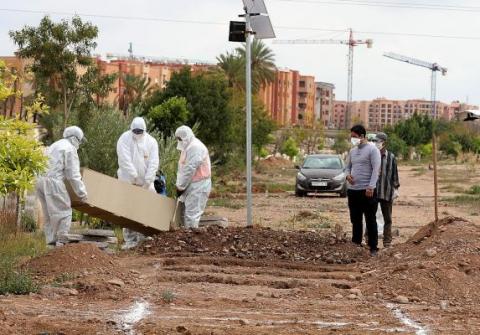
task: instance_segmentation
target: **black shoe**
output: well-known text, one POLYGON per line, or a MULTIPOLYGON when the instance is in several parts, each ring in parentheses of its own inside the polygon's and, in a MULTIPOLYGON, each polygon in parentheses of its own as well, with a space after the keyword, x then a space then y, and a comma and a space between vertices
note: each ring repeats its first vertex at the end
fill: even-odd
POLYGON ((373 257, 377 256, 378 252, 377 250, 370 250, 370 255, 373 257))

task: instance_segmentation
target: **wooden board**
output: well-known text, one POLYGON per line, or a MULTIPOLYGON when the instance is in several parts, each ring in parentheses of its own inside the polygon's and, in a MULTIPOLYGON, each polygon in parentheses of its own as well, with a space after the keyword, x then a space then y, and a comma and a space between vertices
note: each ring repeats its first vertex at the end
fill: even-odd
MULTIPOLYGON (((115 224, 119 226, 137 231, 147 235, 153 235, 161 231, 167 231, 169 230, 175 207, 175 200, 149 191, 139 187, 120 181, 116 179, 88 169, 82 169, 82 177, 87 189, 88 199, 86 203, 81 203, 72 191, 67 182, 67 185, 72 203, 72 207, 79 211, 115 224)), ((181 220, 181 216, 177 216, 177 220, 181 220)))

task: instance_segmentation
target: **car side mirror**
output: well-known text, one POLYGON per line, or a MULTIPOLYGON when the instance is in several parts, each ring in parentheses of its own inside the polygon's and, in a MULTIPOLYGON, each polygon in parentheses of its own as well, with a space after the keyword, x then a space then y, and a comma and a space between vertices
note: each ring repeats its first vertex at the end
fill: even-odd
POLYGON ((301 168, 299 165, 295 165, 295 169, 300 170, 301 168))

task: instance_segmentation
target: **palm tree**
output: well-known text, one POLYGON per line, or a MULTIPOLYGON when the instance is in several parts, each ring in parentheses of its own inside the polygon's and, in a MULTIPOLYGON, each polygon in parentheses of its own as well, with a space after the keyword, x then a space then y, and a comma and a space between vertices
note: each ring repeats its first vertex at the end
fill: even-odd
POLYGON ((242 78, 244 78, 243 72, 244 63, 240 57, 236 54, 227 52, 226 54, 222 54, 217 57, 218 65, 223 71, 229 83, 229 87, 243 87, 243 83, 242 78))
POLYGON ((122 75, 122 77, 125 87, 123 94, 123 102, 121 108, 125 113, 130 105, 134 106, 144 101, 151 93, 153 88, 151 84, 151 78, 149 77, 138 76, 130 74, 122 75))
MULTIPOLYGON (((252 88, 254 92, 258 91, 262 85, 265 85, 274 81, 275 79, 276 67, 274 61, 275 56, 272 50, 268 47, 260 40, 254 39, 252 46, 251 59, 252 57, 252 88)), ((236 49, 236 51, 244 63, 246 56, 246 45, 244 44, 243 46, 236 49)))

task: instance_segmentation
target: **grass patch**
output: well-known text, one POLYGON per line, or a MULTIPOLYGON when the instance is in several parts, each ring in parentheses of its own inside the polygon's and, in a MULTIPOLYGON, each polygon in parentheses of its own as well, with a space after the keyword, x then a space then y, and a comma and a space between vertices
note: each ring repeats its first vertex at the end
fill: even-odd
POLYGON ((458 205, 471 206, 475 208, 479 208, 480 206, 480 194, 473 195, 467 194, 463 194, 465 195, 460 195, 453 197, 443 199, 444 201, 457 204, 458 205))
POLYGON ((480 185, 474 185, 465 193, 472 195, 480 195, 480 185))
POLYGON ((414 176, 421 176, 425 174, 426 174, 427 170, 424 166, 420 166, 420 167, 413 168, 412 170, 414 173, 415 171, 414 176))
POLYGON ((172 291, 167 289, 168 290, 164 290, 161 295, 163 302, 168 303, 172 303, 176 298, 176 294, 172 291))
POLYGON ((40 255, 46 251, 46 245, 42 233, 17 232, 11 227, 14 227, 14 216, 9 213, 3 212, 0 215, 0 296, 8 293, 13 294, 26 294, 37 291, 39 287, 32 279, 28 272, 17 265, 26 259, 40 255))
POLYGON ((244 203, 239 202, 229 198, 213 198, 215 199, 210 199, 208 203, 210 205, 208 206, 221 207, 233 209, 240 209, 244 207, 244 203))
POLYGON ((464 193, 465 191, 465 189, 459 186, 451 184, 448 184, 448 185, 441 187, 442 192, 443 191, 446 191, 452 193, 464 193))

